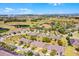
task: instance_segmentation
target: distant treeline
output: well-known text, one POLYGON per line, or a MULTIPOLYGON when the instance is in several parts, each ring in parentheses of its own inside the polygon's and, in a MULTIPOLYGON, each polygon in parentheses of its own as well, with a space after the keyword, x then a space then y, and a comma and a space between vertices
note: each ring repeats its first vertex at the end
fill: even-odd
POLYGON ((20 19, 11 19, 13 20, 9 19, 7 20, 5 20, 4 23, 11 22, 26 22, 26 19, 18 20, 20 19))
POLYGON ((33 22, 37 22, 38 20, 42 20, 42 18, 35 18, 37 19, 34 18, 30 20, 33 22))
MULTIPOLYGON (((12 22, 26 22, 28 20, 24 19, 19 19, 21 20, 17 19, 8 19, 3 21, 5 22, 3 23, 12 22)), ((42 18, 35 18, 37 19, 34 18, 30 20, 36 22, 39 20, 42 20, 42 18)))
POLYGON ((3 21, 3 19, 0 19, 0 21, 3 21))
POLYGON ((14 25, 15 27, 20 28, 26 28, 31 26, 29 25, 14 25))

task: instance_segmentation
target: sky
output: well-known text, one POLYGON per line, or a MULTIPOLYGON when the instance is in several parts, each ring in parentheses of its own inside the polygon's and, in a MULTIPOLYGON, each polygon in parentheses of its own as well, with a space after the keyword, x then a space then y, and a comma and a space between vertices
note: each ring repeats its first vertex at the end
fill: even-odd
POLYGON ((70 14, 79 13, 79 3, 0 3, 0 14, 70 14))

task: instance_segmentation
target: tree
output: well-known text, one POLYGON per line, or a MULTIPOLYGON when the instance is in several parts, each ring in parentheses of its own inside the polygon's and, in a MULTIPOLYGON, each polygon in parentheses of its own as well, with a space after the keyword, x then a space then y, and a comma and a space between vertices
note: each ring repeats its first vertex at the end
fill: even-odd
POLYGON ((26 43, 23 47, 23 48, 27 48, 31 46, 30 45, 29 42, 27 45, 26 43))
POLYGON ((79 27, 78 29, 78 34, 79 32, 79 27))
POLYGON ((54 56, 57 55, 57 51, 56 50, 52 50, 50 53, 50 56, 54 56))
POLYGON ((22 41, 20 41, 19 44, 20 45, 24 44, 24 42, 22 41))
POLYGON ((0 46, 8 50, 13 51, 17 48, 17 47, 10 45, 3 43, 5 42, 0 42, 0 46))
POLYGON ((14 51, 17 47, 10 45, 9 47, 8 45, 8 49, 11 51, 14 51))
POLYGON ((70 42, 70 37, 68 36, 67 35, 66 39, 68 43, 69 46, 73 46, 72 45, 70 42))
POLYGON ((72 33, 69 33, 68 36, 71 36, 69 37, 73 36, 72 33))
POLYGON ((37 22, 37 19, 31 19, 31 22, 37 22))
POLYGON ((70 40, 70 37, 68 36, 65 38, 68 40, 70 40))
POLYGON ((65 34, 66 33, 64 28, 63 27, 59 27, 61 28, 58 28, 58 30, 61 34, 65 34))
POLYGON ((38 47, 34 46, 30 49, 34 50, 38 47))
POLYGON ((76 48, 74 49, 79 52, 79 47, 78 47, 76 48))
POLYGON ((0 46, 3 47, 4 47, 5 43, 4 42, 0 42, 0 46))
POLYGON ((44 55, 47 51, 47 49, 42 49, 42 53, 44 53, 44 55))
POLYGON ((24 54, 26 56, 27 56, 27 52, 24 51, 23 55, 24 54))
POLYGON ((28 51, 27 54, 28 56, 32 56, 33 54, 33 52, 32 51, 28 51))
POLYGON ((20 35, 24 38, 26 38, 27 35, 25 34, 20 35))
POLYGON ((46 37, 43 37, 42 41, 45 42, 49 43, 49 42, 52 40, 46 37))
POLYGON ((65 39, 60 39, 62 40, 58 40, 58 44, 61 46, 67 46, 68 44, 67 40, 65 39))
POLYGON ((63 42, 60 40, 58 40, 58 44, 61 46, 63 46, 63 42))
POLYGON ((34 36, 30 36, 31 41, 32 40, 36 40, 36 37, 34 36))

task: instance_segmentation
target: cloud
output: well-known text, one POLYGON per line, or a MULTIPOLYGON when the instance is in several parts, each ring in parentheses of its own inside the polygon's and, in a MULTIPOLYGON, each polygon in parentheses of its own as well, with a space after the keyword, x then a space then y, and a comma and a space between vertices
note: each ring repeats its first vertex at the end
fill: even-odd
POLYGON ((15 10, 12 8, 4 8, 3 11, 6 12, 10 12, 15 10))
POLYGON ((27 13, 32 13, 32 10, 27 8, 21 8, 19 9, 20 13, 26 14, 27 13))
POLYGON ((0 12, 1 10, 0 14, 28 14, 32 13, 32 10, 27 8, 0 8, 0 12))
POLYGON ((20 10, 25 10, 26 11, 30 9, 26 8, 20 8, 20 10))
POLYGON ((59 4, 55 3, 52 5, 56 6, 59 4))
POLYGON ((49 3, 50 5, 57 6, 61 5, 63 3, 49 3))

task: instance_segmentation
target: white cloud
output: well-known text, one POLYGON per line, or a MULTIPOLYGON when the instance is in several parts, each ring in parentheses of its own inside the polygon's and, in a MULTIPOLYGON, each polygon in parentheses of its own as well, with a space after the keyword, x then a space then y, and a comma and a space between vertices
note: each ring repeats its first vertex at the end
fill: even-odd
POLYGON ((50 5, 57 6, 61 5, 63 3, 49 3, 50 5))
POLYGON ((25 10, 26 11, 31 9, 25 8, 20 8, 20 10, 25 10))
POLYGON ((3 11, 6 12, 10 12, 15 10, 12 8, 4 8, 3 11))
POLYGON ((7 10, 15 10, 12 8, 4 8, 7 10))
POLYGON ((32 10, 27 8, 21 8, 19 9, 20 13, 26 14, 24 13, 32 13, 32 10))
POLYGON ((0 14, 25 14, 32 13, 32 10, 27 8, 0 8, 0 12, 1 10, 0 14))
POLYGON ((55 3, 52 5, 56 6, 59 4, 55 3))

